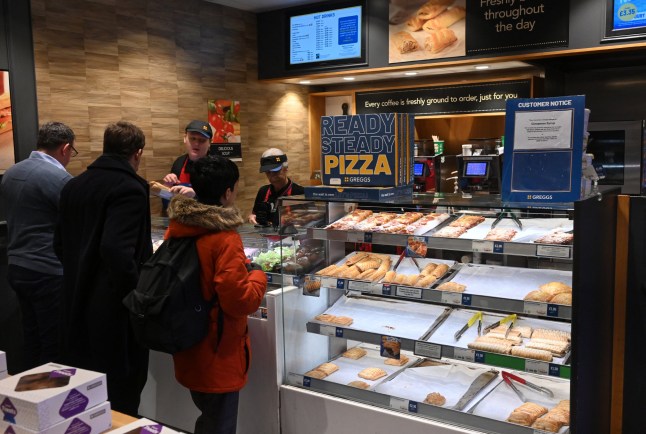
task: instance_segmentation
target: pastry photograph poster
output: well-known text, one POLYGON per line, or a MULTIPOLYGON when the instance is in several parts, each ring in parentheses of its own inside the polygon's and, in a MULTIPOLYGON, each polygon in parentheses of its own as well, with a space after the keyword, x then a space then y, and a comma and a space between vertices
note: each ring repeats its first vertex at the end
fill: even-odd
POLYGON ((11 103, 9 81, 9 73, 6 71, 0 71, 0 174, 4 173, 7 169, 15 163, 15 158, 12 125, 11 103))
POLYGON ((212 142, 210 153, 226 157, 236 161, 241 161, 240 115, 240 101, 229 99, 211 99, 207 101, 208 113, 208 120, 213 132, 212 142))
POLYGON ((426 1, 404 0, 391 0, 389 8, 389 63, 396 63, 465 56, 466 52, 465 36, 466 32, 466 0, 434 0, 426 1))

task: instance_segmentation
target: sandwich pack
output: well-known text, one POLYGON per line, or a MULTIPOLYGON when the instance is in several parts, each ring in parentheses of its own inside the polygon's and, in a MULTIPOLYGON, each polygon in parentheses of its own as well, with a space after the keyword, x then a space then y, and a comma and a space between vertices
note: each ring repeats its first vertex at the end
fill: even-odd
POLYGON ((4 421, 0 421, 0 434, 98 434, 106 431, 112 426, 112 417, 110 403, 107 401, 74 416, 51 426, 41 431, 32 430, 19 425, 15 425, 4 421))
POLYGON ((105 374, 52 363, 44 365, 4 379, 0 381, 0 410, 3 416, 3 421, 34 431, 42 431, 50 427, 107 401, 107 390, 105 374))
POLYGON ((109 432, 111 434, 180 434, 179 432, 166 427, 156 422, 143 418, 109 432))
POLYGON ((6 357, 6 353, 2 351, 0 351, 0 381, 8 376, 8 371, 6 357))

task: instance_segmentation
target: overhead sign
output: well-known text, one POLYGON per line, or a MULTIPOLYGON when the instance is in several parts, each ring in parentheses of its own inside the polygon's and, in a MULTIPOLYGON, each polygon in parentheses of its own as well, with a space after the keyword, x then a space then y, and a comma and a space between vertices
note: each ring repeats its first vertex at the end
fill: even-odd
POLYGON ((412 113, 418 115, 440 115, 470 113, 499 112, 504 112, 506 108, 506 101, 510 99, 531 97, 531 79, 519 80, 432 87, 374 91, 356 93, 356 110, 358 114, 375 113, 412 113))
POLYGON ((478 55, 530 49, 562 46, 567 48, 569 39, 569 2, 561 0, 482 0, 469 3, 466 12, 467 31, 466 50, 466 55, 478 55))
POLYGON ((506 202, 536 202, 540 203, 571 202, 581 198, 582 162, 585 101, 584 96, 570 96, 564 97, 511 100, 507 102, 502 199, 506 202))

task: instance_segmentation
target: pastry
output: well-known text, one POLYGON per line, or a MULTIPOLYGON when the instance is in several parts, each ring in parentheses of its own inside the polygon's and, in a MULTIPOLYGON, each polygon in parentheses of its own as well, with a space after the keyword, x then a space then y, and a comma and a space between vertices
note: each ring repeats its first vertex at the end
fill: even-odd
POLYGON ((485 219, 484 217, 475 215, 462 215, 461 217, 454 221, 449 224, 450 227, 461 227, 466 229, 470 229, 483 222, 485 219))
POLYGON ((511 347, 511 354, 514 356, 544 361, 551 362, 553 359, 552 352, 538 349, 534 349, 522 347, 511 347))
POLYGON ((500 345, 517 345, 520 343, 511 339, 505 339, 503 334, 502 338, 486 335, 484 336, 480 336, 474 341, 477 343, 488 343, 500 345))
POLYGON ((548 417, 546 415, 539 418, 530 426, 534 428, 554 433, 558 432, 564 424, 561 422, 548 417))
POLYGON ((436 268, 431 272, 431 276, 433 276, 437 278, 439 278, 445 274, 448 270, 449 266, 445 264, 438 264, 436 268))
POLYGON ((546 408, 535 403, 530 402, 526 402, 512 411, 510 415, 507 419, 508 422, 514 423, 525 426, 529 426, 537 419, 548 412, 546 408))
POLYGON ((550 303, 565 305, 572 305, 572 294, 570 293, 562 293, 556 295, 549 300, 550 303))
POLYGON ((571 335, 569 332, 560 330, 550 329, 535 329, 532 334, 531 338, 541 338, 560 341, 565 341, 569 342, 571 339, 571 335))
POLYGON ((152 181, 149 183, 150 187, 150 192, 158 196, 162 194, 168 195, 172 195, 170 188, 163 184, 156 181, 152 181))
POLYGON ((370 280, 374 282, 376 282, 380 280, 385 276, 386 272, 385 270, 378 269, 370 276, 370 280))
POLYGON ((573 234, 568 234, 564 232, 552 232, 536 239, 533 243, 549 244, 568 245, 572 244, 573 240, 573 234))
POLYGON ((364 369, 358 373, 358 376, 365 379, 373 381, 383 377, 387 375, 387 372, 380 368, 373 367, 369 367, 364 369))
POLYGON ((510 333, 509 333, 506 338, 504 333, 499 333, 489 332, 484 336, 493 339, 497 339, 506 341, 514 345, 520 345, 522 342, 522 338, 518 335, 514 335, 510 333))
MULTIPOLYGON (((521 336, 522 331, 521 331, 520 327, 518 327, 514 326, 511 330, 507 331, 508 327, 508 325, 506 324, 502 324, 494 328, 489 331, 488 335, 493 333, 498 334, 507 334, 507 336, 514 336, 516 337, 521 336)), ((530 337, 531 333, 527 336, 525 337, 530 337)))
POLYGON ((557 295, 563 293, 572 293, 572 287, 561 282, 550 282, 540 286, 539 289, 544 292, 549 294, 551 296, 557 295))
POLYGON ((409 286, 415 286, 415 284, 419 279, 419 275, 415 274, 413 275, 408 275, 404 281, 403 284, 409 286))
POLYGON ((441 291, 456 292, 460 292, 458 293, 464 292, 465 288, 466 290, 466 285, 461 284, 451 281, 449 282, 445 282, 439 285, 436 289, 441 291))
POLYGON ((437 280, 437 277, 436 277, 432 275, 428 275, 430 276, 425 276, 421 278, 416 282, 415 286, 423 288, 427 288, 437 280))
POLYGON ((428 264, 422 269, 420 274, 424 275, 428 275, 436 268, 438 264, 432 262, 428 264))
POLYGON ((362 389, 367 389, 371 386, 369 384, 363 381, 357 380, 347 383, 349 384, 346 385, 362 389))
POLYGON ((364 252, 360 252, 362 253, 356 253, 345 261, 344 265, 348 267, 350 267, 365 259, 369 257, 369 254, 364 252))
POLYGON ((437 16, 443 12, 447 9, 447 5, 437 1, 432 0, 421 6, 417 13, 417 17, 424 20, 428 20, 433 18, 437 16))
POLYGON ((355 347, 351 349, 346 351, 342 354, 342 357, 356 360, 361 358, 365 356, 368 352, 364 349, 359 347, 355 347))
POLYGON ((489 231, 486 235, 484 239, 486 240, 503 241, 511 241, 517 233, 516 229, 504 228, 494 228, 489 231))
POLYGON ((542 350, 551 352, 555 356, 560 357, 564 356, 566 351, 569 346, 568 344, 560 345, 556 344, 552 344, 541 342, 537 342, 533 340, 525 344, 526 349, 527 348, 542 350))
POLYGON ((333 274, 338 267, 336 264, 333 264, 329 266, 322 269, 315 273, 318 275, 329 275, 333 276, 335 274, 333 274))
POLYGON ((323 363, 316 368, 314 369, 323 372, 327 375, 329 375, 335 372, 339 369, 338 366, 332 363, 323 363))
POLYGON ((402 354, 400 354, 400 359, 387 358, 384 363, 387 365, 398 366, 402 366, 408 363, 409 359, 408 357, 402 354))
POLYGON ((396 278, 397 274, 395 271, 391 270, 385 274, 383 281, 385 283, 394 283, 394 279, 396 278))
POLYGON ((510 333, 514 332, 518 333, 520 337, 526 338, 530 338, 532 333, 532 328, 529 326, 514 326, 510 333))
POLYGON ((351 325, 353 323, 353 319, 351 317, 343 316, 335 316, 330 322, 334 324, 342 325, 347 326, 351 325))
POLYGON ((494 343, 474 342, 468 343, 468 348, 478 350, 496 353, 505 354, 509 354, 512 350, 512 345, 503 343, 498 344, 494 343))
POLYGON ((324 313, 324 314, 317 315, 315 318, 316 320, 324 322, 330 322, 336 317, 333 315, 324 313))
POLYGON ((361 272, 365 271, 369 269, 377 269, 381 263, 382 261, 379 259, 369 257, 357 263, 356 266, 361 272))
POLYGON ((424 403, 431 404, 429 405, 441 406, 445 405, 446 401, 446 399, 444 396, 437 392, 432 392, 427 395, 424 401, 424 403))
POLYGON ((424 23, 423 28, 426 31, 430 31, 442 29, 446 29, 457 22, 465 18, 466 14, 465 8, 459 6, 455 6, 446 10, 440 14, 424 23))
POLYGON ((326 373, 317 369, 315 369, 305 373, 304 376, 305 376, 318 379, 324 379, 327 375, 326 373))
POLYGON ((400 53, 404 54, 418 49, 418 44, 416 40, 409 33, 404 31, 401 31, 394 34, 391 38, 395 46, 400 53))
POLYGON ((372 269, 368 269, 357 276, 356 279, 363 280, 372 280, 370 277, 378 270, 372 269))
POLYGON ((525 302, 526 301, 532 301, 545 302, 549 301, 552 297, 551 295, 547 293, 540 290, 534 290, 530 292, 524 297, 525 302))
POLYGON ((308 292, 314 292, 320 289, 321 288, 321 284, 320 280, 306 280, 304 283, 304 289, 308 292))
POLYGON ((432 237, 458 238, 459 237, 466 232, 467 229, 463 227, 446 226, 433 234, 432 237))

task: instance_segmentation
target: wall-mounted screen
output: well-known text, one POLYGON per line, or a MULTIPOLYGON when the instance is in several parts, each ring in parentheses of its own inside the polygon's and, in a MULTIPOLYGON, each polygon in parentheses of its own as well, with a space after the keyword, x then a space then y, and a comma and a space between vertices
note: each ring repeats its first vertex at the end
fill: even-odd
POLYGON ((606 31, 604 40, 640 38, 646 37, 646 0, 607 0, 606 11, 606 31))
POLYGON ((336 66, 345 66, 366 63, 366 50, 365 7, 362 3, 354 2, 354 4, 348 3, 336 3, 333 8, 325 4, 304 9, 296 10, 288 14, 288 38, 289 48, 288 67, 295 68, 312 68, 336 66))

